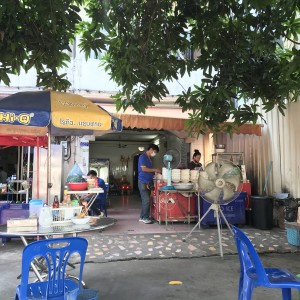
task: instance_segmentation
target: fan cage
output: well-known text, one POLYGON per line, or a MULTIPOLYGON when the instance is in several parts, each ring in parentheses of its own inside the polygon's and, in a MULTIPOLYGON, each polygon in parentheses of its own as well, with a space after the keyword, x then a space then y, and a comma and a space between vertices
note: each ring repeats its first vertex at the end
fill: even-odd
MULTIPOLYGON (((176 149, 170 149, 168 150, 167 150, 163 157, 166 155, 171 155, 173 159, 170 161, 170 168, 173 169, 177 168, 179 165, 181 161, 181 156, 180 152, 176 149)), ((169 161, 163 159, 163 163, 166 168, 168 168, 168 165, 169 161)))
POLYGON ((218 159, 218 161, 211 161, 206 164, 204 171, 199 171, 198 182, 198 192, 201 197, 206 201, 212 204, 226 205, 238 198, 242 190, 242 175, 240 167, 232 162, 228 160, 224 159, 218 159), (225 192, 225 187, 228 194, 232 192, 232 196, 230 198, 224 199, 225 192), (225 171, 222 175, 222 166, 225 171), (218 197, 214 197, 220 192, 218 197), (214 175, 214 168, 215 170, 215 178, 214 175), (213 193, 214 190, 215 196, 213 193))

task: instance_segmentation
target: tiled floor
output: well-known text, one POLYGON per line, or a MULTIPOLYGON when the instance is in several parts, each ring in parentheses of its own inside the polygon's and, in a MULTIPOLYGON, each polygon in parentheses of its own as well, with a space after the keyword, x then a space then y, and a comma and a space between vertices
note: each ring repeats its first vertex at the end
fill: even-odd
POLYGON ((133 195, 115 196, 110 196, 110 204, 108 210, 108 216, 112 217, 117 219, 117 224, 114 226, 106 230, 106 234, 136 234, 159 233, 169 233, 184 232, 188 232, 194 227, 194 223, 189 224, 180 222, 181 223, 176 222, 176 223, 169 222, 167 227, 164 222, 159 225, 157 221, 152 224, 146 224, 139 222, 140 210, 140 198, 138 194, 131 194, 133 195))
MULTIPOLYGON (((139 259, 187 258, 194 257, 219 256, 220 252, 218 229, 214 227, 207 229, 197 228, 188 238, 187 236, 195 224, 175 223, 170 223, 167 228, 163 222, 160 226, 156 221, 152 224, 146 224, 139 222, 140 206, 139 195, 125 196, 111 197, 107 215, 116 219, 117 223, 101 232, 91 232, 82 234, 89 240, 89 246, 86 259, 90 262, 103 262, 139 259)), ((275 227, 271 230, 260 230, 252 228, 243 225, 243 229, 249 237, 260 253, 287 253, 300 252, 300 248, 288 244, 285 230, 275 227)), ((236 249, 233 237, 230 231, 226 228, 221 228, 221 234, 222 248, 224 255, 231 254, 236 254, 236 249)), ((11 254, 23 245, 19 242, 17 248, 12 247, 16 242, 1 248, 11 254)))
MULTIPOLYGON (((87 255, 87 260, 94 262, 117 261, 130 259, 177 258, 212 256, 220 255, 219 237, 217 228, 201 229, 197 228, 187 239, 187 235, 196 224, 175 223, 169 224, 167 228, 163 222, 160 226, 156 221, 152 224, 146 224, 139 222, 140 205, 138 195, 132 195, 134 196, 112 197, 108 212, 108 216, 117 219, 117 224, 107 229, 100 234, 91 233, 85 235, 89 240, 89 249, 87 255)), ((298 252, 300 249, 287 243, 285 230, 278 228, 274 228, 271 230, 260 230, 244 226, 243 228, 260 253, 275 253, 298 252)), ((236 254, 236 247, 231 232, 226 228, 221 229, 222 250, 224 254, 236 254)))

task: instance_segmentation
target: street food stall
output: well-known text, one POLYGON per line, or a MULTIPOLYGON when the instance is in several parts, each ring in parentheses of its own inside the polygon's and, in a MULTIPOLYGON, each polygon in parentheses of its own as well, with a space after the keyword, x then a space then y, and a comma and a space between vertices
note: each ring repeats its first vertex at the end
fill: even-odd
POLYGON ((47 190, 45 202, 49 202, 54 196, 51 191, 52 185, 51 179, 52 167, 52 156, 51 145, 53 137, 81 136, 88 135, 102 135, 109 132, 122 130, 122 124, 121 120, 115 117, 88 99, 75 94, 55 92, 53 91, 41 91, 37 92, 22 92, 14 94, 2 99, 0 103, 0 146, 9 146, 14 145, 23 146, 27 145, 36 147, 36 158, 38 168, 41 149, 46 149, 47 153, 47 175, 46 186, 40 186, 39 170, 37 170, 34 182, 36 190, 35 198, 40 199, 40 189, 47 190))

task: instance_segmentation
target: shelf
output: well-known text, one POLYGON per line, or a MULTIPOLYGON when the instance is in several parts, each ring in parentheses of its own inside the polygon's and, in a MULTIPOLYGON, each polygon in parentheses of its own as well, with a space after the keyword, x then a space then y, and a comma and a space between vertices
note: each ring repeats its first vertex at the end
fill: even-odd
POLYGON ((216 159, 221 158, 232 161, 234 164, 239 165, 244 165, 244 153, 242 152, 223 152, 221 153, 213 153, 212 156, 212 160, 213 162, 216 157, 216 159), (227 157, 230 156, 229 158, 227 157))
POLYGON ((211 154, 213 155, 242 155, 245 153, 241 152, 217 152, 215 153, 211 154))
POLYGON ((8 180, 8 183, 18 183, 29 182, 29 180, 24 180, 26 179, 22 180, 8 180))
POLYGON ((70 195, 79 194, 77 195, 88 194, 93 194, 104 193, 104 190, 103 189, 99 189, 97 190, 91 190, 75 191, 67 191, 67 194, 70 195))

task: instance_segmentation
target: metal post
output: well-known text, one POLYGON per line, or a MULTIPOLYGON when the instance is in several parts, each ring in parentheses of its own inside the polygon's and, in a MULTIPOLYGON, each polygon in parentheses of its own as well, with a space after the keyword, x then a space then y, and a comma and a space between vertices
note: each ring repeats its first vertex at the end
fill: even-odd
POLYGON ((52 187, 51 178, 51 132, 50 127, 49 125, 48 136, 48 147, 47 158, 48 162, 47 167, 47 196, 46 201, 49 205, 50 193, 50 188, 52 187))
POLYGON ((219 213, 220 207, 219 205, 214 204, 212 204, 216 206, 214 208, 215 212, 214 212, 216 215, 217 223, 218 235, 219 243, 220 253, 221 257, 223 257, 222 240, 220 226, 220 221, 219 217, 220 217, 219 213))
POLYGON ((27 154, 27 174, 26 178, 28 186, 28 189, 26 189, 26 203, 28 203, 29 197, 30 185, 29 181, 30 175, 30 154, 31 148, 29 145, 27 148, 28 153, 27 154))

